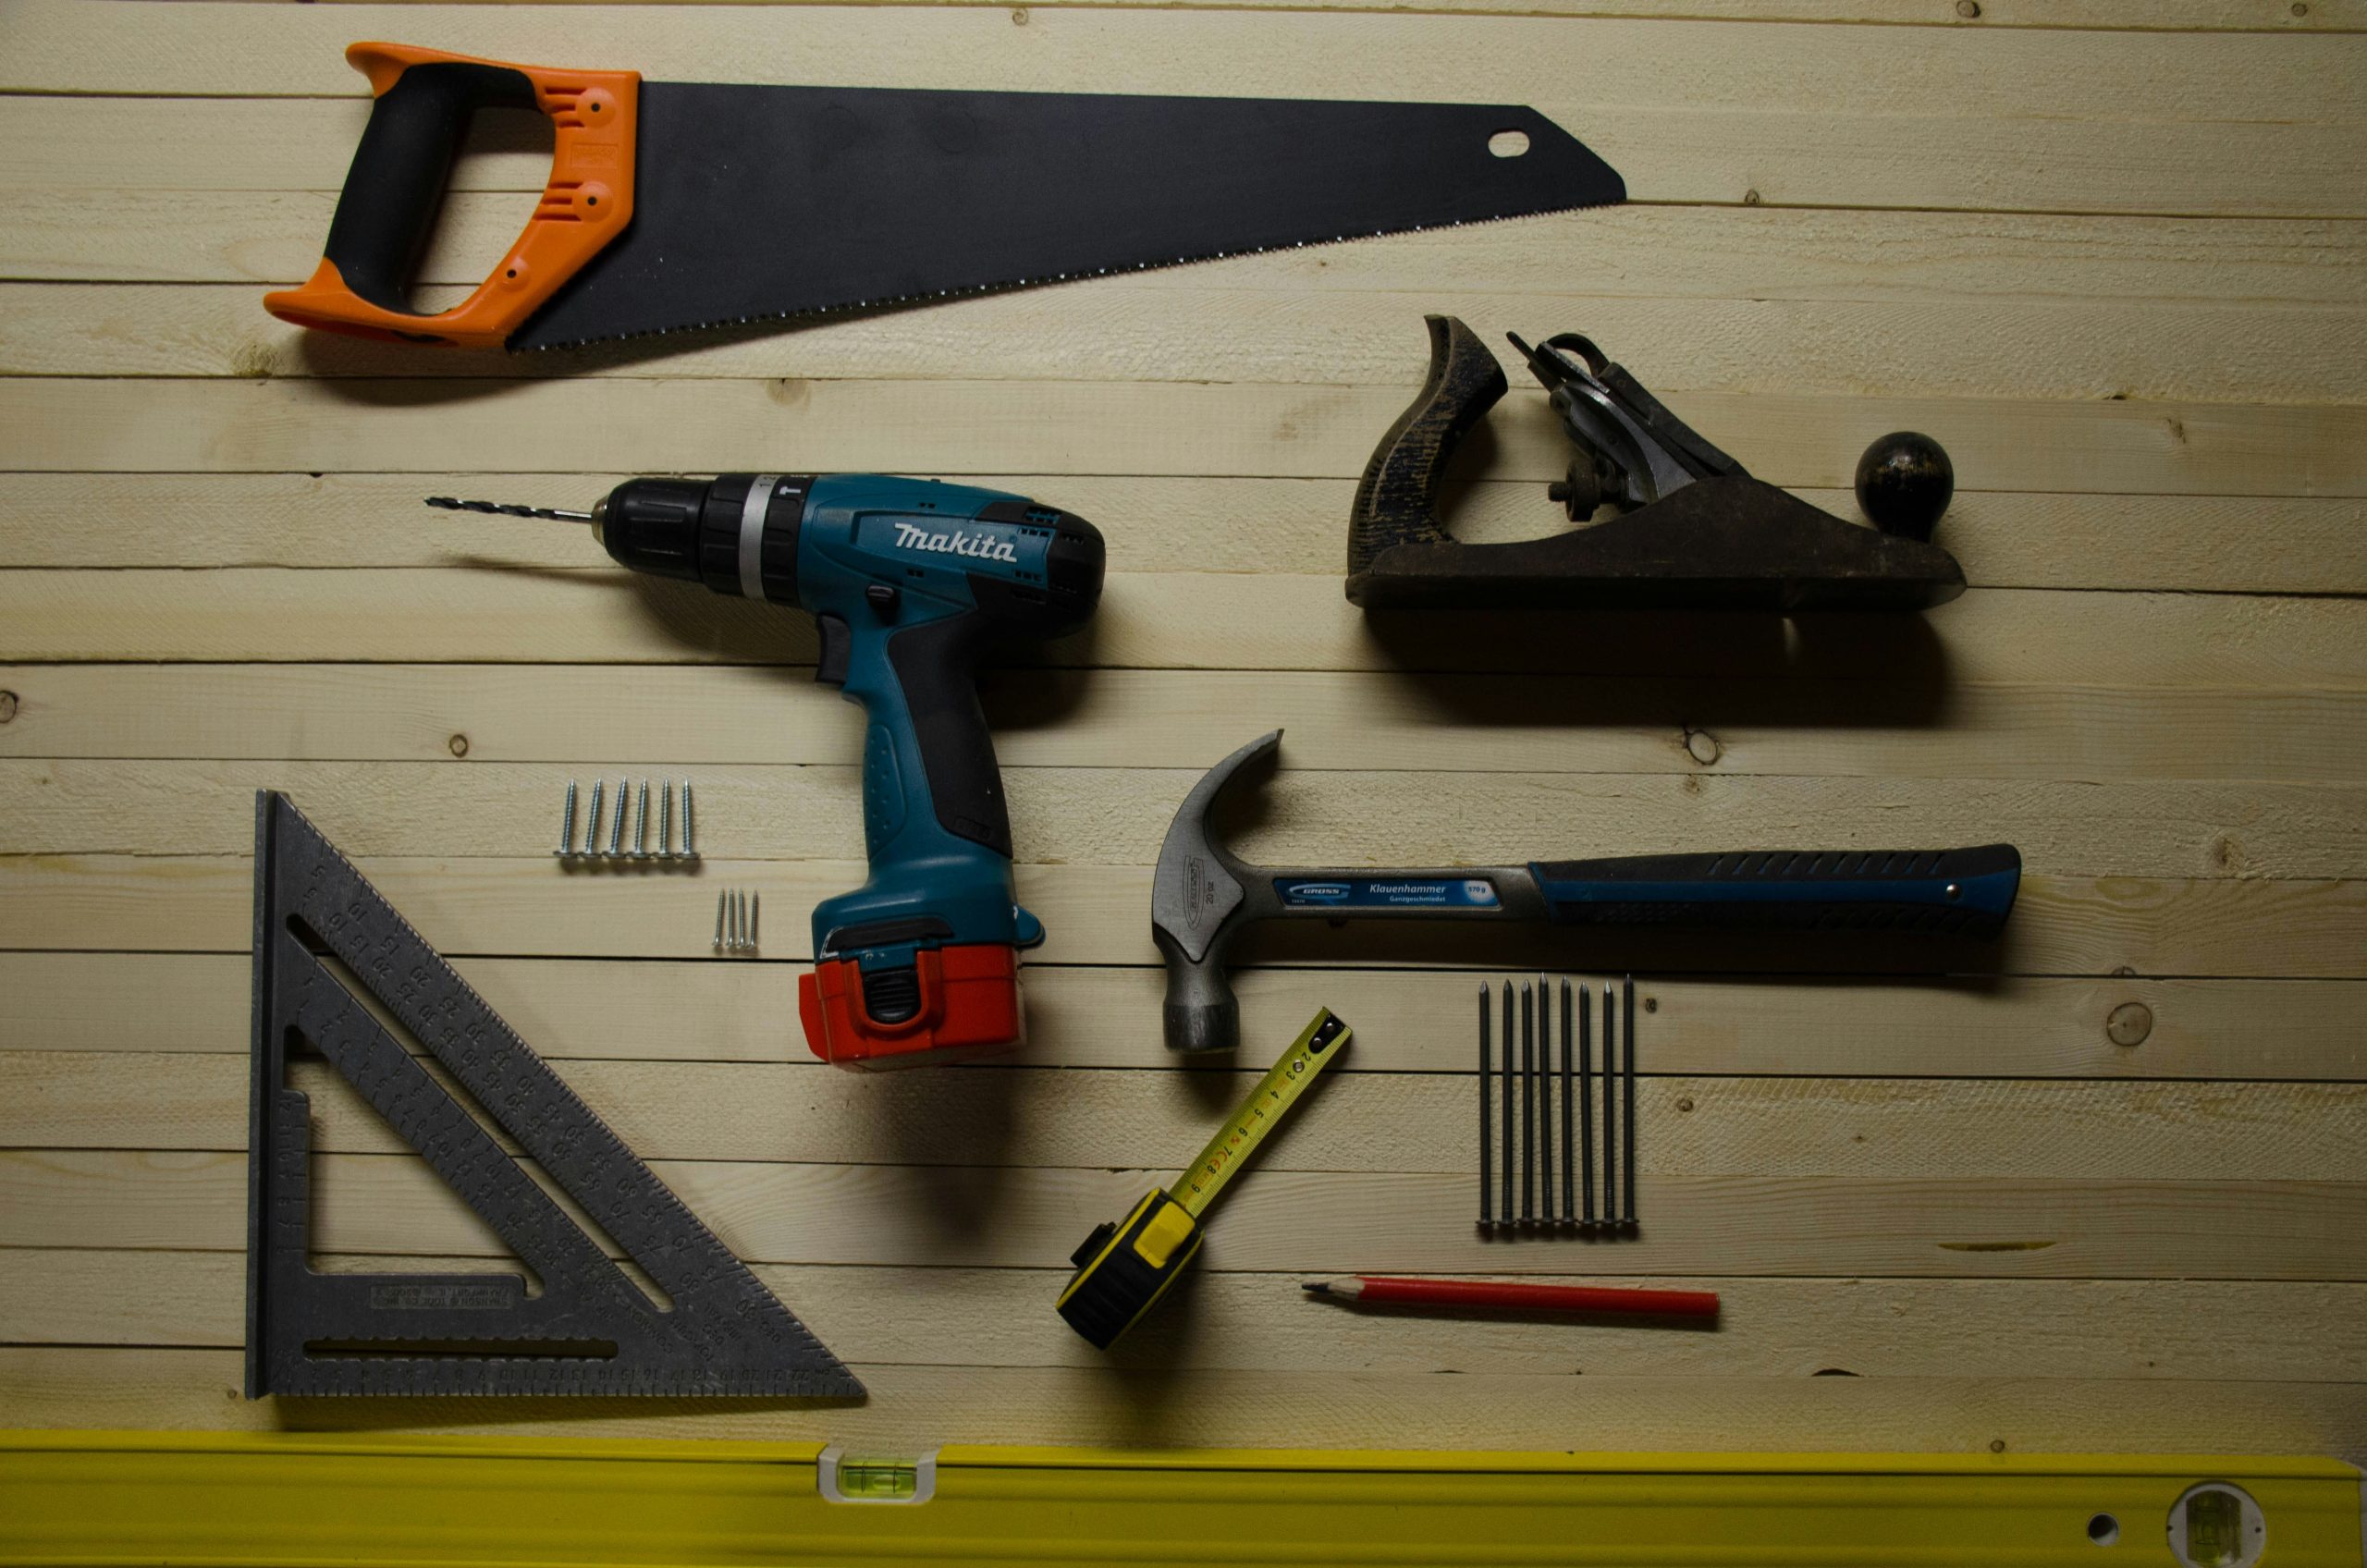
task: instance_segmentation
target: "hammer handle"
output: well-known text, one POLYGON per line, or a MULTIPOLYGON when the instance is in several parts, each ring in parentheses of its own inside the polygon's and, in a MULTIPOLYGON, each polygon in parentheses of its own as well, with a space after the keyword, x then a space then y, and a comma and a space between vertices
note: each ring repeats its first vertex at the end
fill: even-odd
POLYGON ((1782 851, 1694 853, 1535 863, 1529 868, 1551 919, 1564 924, 1910 930, 1981 934, 1998 931, 2012 908, 2018 887, 2021 859, 2013 845, 2000 844, 1948 851, 1782 851))

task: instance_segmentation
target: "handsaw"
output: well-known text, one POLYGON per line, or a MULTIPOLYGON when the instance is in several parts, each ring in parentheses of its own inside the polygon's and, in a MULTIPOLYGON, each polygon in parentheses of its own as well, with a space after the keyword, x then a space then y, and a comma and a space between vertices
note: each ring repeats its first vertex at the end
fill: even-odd
POLYGON ((302 325, 388 340, 530 349, 919 301, 1255 251, 1617 202, 1626 194, 1621 177, 1580 142, 1531 108, 1469 104, 1001 92, 643 82, 637 73, 518 66, 403 45, 361 42, 346 56, 369 78, 375 99, 334 215, 323 260, 306 285, 265 297, 272 313, 302 325), (437 314, 413 311, 407 291, 472 114, 487 106, 541 110, 556 126, 552 174, 521 236, 467 300, 437 314))
POLYGON ((257 792, 246 1395, 460 1394, 862 1397, 864 1388, 515 1034, 283 794, 257 792), (308 1096, 285 1085, 289 1049, 300 1041, 316 1049, 537 1277, 538 1295, 515 1273, 318 1273, 311 1268, 311 1148, 308 1096), (659 1304, 509 1154, 460 1099, 407 1051, 324 960, 338 962, 668 1298, 659 1304))

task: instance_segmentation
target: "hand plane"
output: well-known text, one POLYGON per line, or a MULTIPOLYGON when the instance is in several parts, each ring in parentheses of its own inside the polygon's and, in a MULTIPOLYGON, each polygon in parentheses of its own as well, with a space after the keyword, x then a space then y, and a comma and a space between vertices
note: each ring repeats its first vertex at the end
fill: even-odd
POLYGON ((1681 421, 1582 335, 1561 334, 1534 348, 1513 337, 1576 448, 1564 479, 1548 489, 1577 527, 1546 537, 1496 544, 1455 541, 1437 513, 1438 484, 1457 445, 1508 389, 1497 360, 1460 319, 1429 315, 1431 362, 1422 390, 1383 437, 1357 484, 1350 529, 1346 597, 1368 610, 1499 607, 1558 609, 1916 610, 1956 599, 1967 585, 1956 560, 1928 539, 1954 488, 1945 453, 1931 438, 1900 432, 1874 443, 1858 467, 1858 491, 1876 527, 1854 525, 1759 479, 1681 421), (1614 515, 1589 521, 1606 504, 1614 515))

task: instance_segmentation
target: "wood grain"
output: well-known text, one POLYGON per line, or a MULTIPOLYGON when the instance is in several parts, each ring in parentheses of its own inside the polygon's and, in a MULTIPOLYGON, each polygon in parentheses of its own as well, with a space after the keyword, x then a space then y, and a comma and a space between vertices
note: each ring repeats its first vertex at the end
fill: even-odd
MULTIPOLYGON (((640 342, 569 355, 559 362, 572 374, 652 378, 934 376, 980 333, 1015 346, 994 361, 998 378, 1403 386, 1409 397, 1423 370, 1421 318, 1431 312, 1465 317, 1510 357, 1504 327, 1534 335, 1578 326, 1623 358, 1660 395, 1696 390, 2067 399, 2214 400, 2269 403, 2367 399, 2367 308, 2165 305, 2152 300, 2075 302, 2021 298, 1917 303, 1601 298, 1572 292, 1343 291, 1331 285, 1179 287, 1196 274, 1181 268, 1158 286, 1135 277, 1110 278, 828 322, 776 334, 687 334, 657 354, 640 342)), ((424 355, 412 347, 339 339, 332 347, 261 312, 253 287, 0 284, 0 373, 36 375, 302 377, 509 377, 552 368, 498 353, 424 355)), ((457 286, 417 295, 422 310, 456 305, 468 290, 457 286)))
MULTIPOLYGON (((1784 984, 1693 974, 1638 982, 1650 1016, 1642 1070, 1652 1074, 1886 1076, 1890 1077, 2367 1081, 2367 1043, 2358 1027, 2359 986, 2349 981, 2004 977, 1959 981, 1801 978, 1784 984)), ((644 1062, 797 1062, 804 1050, 781 1025, 782 980, 771 966, 681 960, 460 958, 457 969, 544 1058, 644 1062)), ((242 953, 0 952, 0 1036, 25 1052, 247 1053, 250 1041, 249 962, 242 953)), ((1335 1072, 1462 1073, 1471 1063, 1473 986, 1502 976, 1387 968, 1257 970, 1235 972, 1247 1040, 1279 1045, 1301 1026, 1310 994, 1333 997, 1359 1028, 1355 1048, 1335 1072)), ((1024 1052, 978 1064, 1198 1071, 1208 1064, 1167 1055, 1145 1033, 1110 1028, 1109 1020, 1151 1017, 1163 982, 1151 967, 1030 965, 1025 972, 1031 1035, 1024 1052)))
MULTIPOLYGON (((2204 1373, 2227 1379, 2367 1382, 2367 1286, 2183 1280, 1821 1280, 1713 1277, 1687 1282, 1721 1294, 1723 1317, 1751 1333, 1643 1333, 1569 1322, 1474 1317, 1442 1328, 1429 1316, 1338 1311, 1312 1302, 1278 1311, 1298 1292, 1292 1280, 1208 1268, 1186 1285, 1188 1305, 1145 1323, 1146 1337, 1098 1354, 1041 1306, 1066 1276, 1054 1269, 846 1268, 764 1264, 757 1273, 845 1358, 870 1366, 1094 1366, 1253 1371, 1280 1365, 1308 1372, 1425 1374, 1485 1364, 1505 1373, 1556 1376, 1577 1365, 1590 1377, 1901 1378, 1919 1375, 1936 1325, 1956 1325, 1966 1341, 1956 1373, 1965 1378, 2189 1379, 2204 1373), (958 1348, 940 1330, 948 1312, 975 1318, 977 1331, 958 1348)), ((52 1341, 89 1345, 239 1347, 243 1334, 243 1263, 236 1254, 41 1249, 0 1253, 0 1317, 52 1341)), ((485 1269, 484 1258, 322 1256, 314 1266, 331 1271, 485 1269)))
MULTIPOLYGON (((2367 1185, 2350 1182, 2030 1178, 1993 1175, 1962 1178, 1645 1175, 1639 1183, 1640 1236, 1585 1252, 1596 1268, 1621 1274, 1767 1273, 1838 1276, 2357 1280, 2367 1277, 2353 1239, 2367 1212, 2367 1185)), ((659 1160, 649 1166, 745 1260, 862 1266, 1058 1267, 1098 1223, 1122 1214, 1150 1187, 1172 1182, 1173 1170, 788 1162, 659 1160)), ((1205 1248, 1212 1266, 1320 1275, 1353 1272, 1551 1272, 1571 1268, 1572 1244, 1551 1237, 1490 1242, 1475 1234, 1473 1175, 1271 1170, 1227 1194, 1222 1232, 1205 1248)), ((0 1245, 236 1250, 245 1245, 247 1182, 243 1153, 17 1149, 0 1152, 0 1245)), ((414 1158, 331 1154, 315 1158, 315 1245, 330 1251, 507 1256, 499 1240, 414 1158)), ((926 1145, 931 1130, 904 1128, 908 1144, 926 1145)))
MULTIPOLYGON (((2287 122, 2357 123, 2359 104, 2348 90, 2367 65, 2367 43, 2322 35, 2302 49, 2278 38, 2075 33, 2049 37, 1858 29, 1760 28, 1652 19, 1507 17, 1484 20, 1414 13, 1334 17, 1222 10, 1050 10, 1016 29, 1004 9, 834 6, 549 13, 501 7, 417 6, 391 15, 408 30, 457 52, 527 60, 598 21, 602 59, 567 63, 625 67, 655 79, 756 82, 826 80, 841 85, 1467 100, 1555 106, 1760 108, 1773 81, 1800 83, 1799 110, 1875 116, 1916 113, 2008 119, 2042 112, 2098 122, 2145 110, 2188 124, 2278 110, 2287 122), (1568 57, 1619 59, 1620 69, 1580 83, 1556 67, 1568 57)), ((182 94, 194 85, 257 113, 270 97, 361 97, 366 87, 341 57, 362 12, 145 3, 88 18, 67 0, 20 0, 1 91, 182 94)), ((313 159, 338 156, 350 142, 289 150, 313 159)))
POLYGON ((1722 1429, 1733 1450, 2340 1453, 2367 1447, 2358 1385, 2317 1380, 2254 1381, 1954 1377, 1721 1378, 1678 1377, 1490 1374, 1453 1370, 1411 1381, 1392 1372, 1130 1373, 1103 1366, 1049 1370, 856 1366, 871 1395, 865 1406, 822 1410, 650 1400, 595 1408, 562 1401, 505 1401, 497 1415, 481 1400, 247 1403, 237 1398, 241 1360, 235 1351, 0 1348, 0 1398, 26 1425, 321 1430, 482 1431, 491 1418, 509 1436, 830 1439, 885 1452, 924 1451, 958 1430, 966 1441, 1026 1443, 1053 1429, 1078 1444, 1151 1447, 1355 1447, 1399 1431, 1417 1406, 1424 1440, 1441 1447, 1626 1451, 1683 1450, 1698 1433, 1722 1429))
MULTIPOLYGON (((2023 1178, 2328 1182, 2348 1180, 2367 1163, 2367 1086, 2349 1084, 2058 1083, 2004 1080, 1734 1079, 1672 1073, 1658 1066, 1659 1020, 1650 1031, 1657 1070, 1637 1097, 1639 1169, 1648 1182, 1658 1177, 1930 1179, 2023 1178)), ((900 1075, 881 1084, 810 1060, 762 1062, 572 1062, 560 1074, 644 1159, 871 1164, 898 1158, 928 1166, 1187 1167, 1206 1141, 1206 1123, 1248 1096, 1263 1067, 1185 1074, 1032 1068, 900 1075), (898 1128, 937 1128, 926 1150, 914 1150, 898 1128)), ((0 1051, 0 1145, 123 1150, 244 1150, 251 1076, 245 1060, 219 1053, 0 1051)), ((1468 1072, 1354 1074, 1324 1089, 1324 1116, 1298 1118, 1260 1153, 1263 1170, 1425 1175, 1470 1182, 1472 1095, 1468 1072)), ((330 1154, 403 1155, 408 1148, 325 1061, 302 1061, 288 1079, 311 1102, 313 1148, 330 1154)))
MULTIPOLYGON (((784 420, 797 425, 803 459, 819 469, 870 471, 1355 478, 1405 399, 1405 388, 1004 381, 748 381, 223 380, 0 378, 0 464, 19 471, 252 472, 517 472, 522 453, 543 471, 716 472, 778 445, 784 420)), ((1670 406, 1771 484, 1824 489, 1850 485, 1865 442, 1887 428, 1944 429, 1954 464, 1997 488, 2176 496, 2367 496, 2367 406, 2060 401, 1699 392, 1672 398, 1670 406)), ((1516 390, 1490 420, 1493 447, 1473 476, 1539 481, 1561 476, 1568 447, 1541 396, 1516 390)))
MULTIPOLYGON (((2359 979, 2367 969, 2367 881, 2054 877, 2027 874, 2008 932, 1997 944, 1864 940, 1851 949, 1851 965, 1861 973, 2210 975, 2359 979)), ((357 864, 446 953, 708 958, 717 887, 754 888, 771 913, 760 934, 766 959, 807 957, 804 925, 794 913, 863 881, 862 862, 747 862, 709 855, 695 876, 572 878, 554 874, 547 853, 530 860, 362 859, 357 864)), ((251 869, 245 857, 141 856, 0 857, 0 948, 43 951, 239 951, 251 942, 251 869)), ((1781 942, 1604 932, 1575 944, 1565 933, 1426 925, 1339 931, 1295 922, 1246 937, 1233 956, 1239 966, 1274 962, 1461 964, 1521 969, 1585 964, 1599 971, 1831 973, 1833 952, 1813 940, 1781 942)), ((1049 929, 1040 963, 1156 964, 1147 924, 1149 867, 1047 866, 1017 864, 1017 894, 1049 929)))
MULTIPOLYGON (((81 527, 0 532, 0 567, 451 567, 477 559, 564 570, 599 562, 578 533, 530 521, 437 512, 421 505, 425 495, 476 495, 574 505, 605 493, 621 474, 299 473, 0 474, 0 509, 28 518, 76 513, 81 527), (174 519, 169 530, 149 525, 159 513, 174 519)), ((2324 594, 2367 593, 2367 499, 2299 496, 2132 496, 1959 489, 1940 537, 1981 586, 2324 594)), ((1343 558, 1353 480, 1223 477, 946 474, 945 478, 1049 496, 1104 526, 1111 568, 1122 573, 1208 571, 1329 575, 1343 558)), ((1456 536, 1481 541, 1533 537, 1558 528, 1561 517, 1534 480, 1473 483, 1449 508, 1456 536)), ((1796 493, 1843 518, 1857 515, 1852 491, 1800 485, 1796 493)), ((1754 685, 1748 673, 1727 671, 1716 685, 1754 685)))
MULTIPOLYGON (((1744 681, 1643 676, 1573 677, 1543 693, 1484 675, 1393 676, 1356 672, 990 669, 982 692, 1004 767, 1164 767, 1198 770, 1240 744, 1242 712, 1285 729, 1291 770, 1344 768, 1745 776, 2316 780, 2348 783, 2367 773, 2367 734, 2356 722, 2361 693, 2314 690, 1959 686, 1939 696, 1858 680, 1744 681)), ((0 729, 0 757, 569 764, 570 777, 621 766, 635 773, 720 765, 857 765, 857 731, 839 704, 795 671, 763 667, 170 665, 0 666, 0 687, 17 699, 16 718, 0 729)))
MULTIPOLYGON (((1874 850, 2013 842, 2030 867, 2053 875, 2367 878, 2367 785, 2129 781, 2115 784, 1968 778, 1888 779, 1492 772, 1474 775, 1456 788, 1466 820, 1440 820, 1436 779, 1421 773, 1331 770, 1286 778, 1265 792, 1255 824, 1230 836, 1232 848, 1251 864, 1390 866, 1518 864, 1600 852, 1662 853, 1691 847, 1874 850)), ((0 761, 0 790, 27 803, 0 824, 0 855, 49 857, 161 853, 234 856, 251 846, 255 791, 278 788, 342 828, 337 838, 346 853, 376 857, 501 857, 554 847, 567 774, 546 765, 0 761)), ((1074 865, 1150 865, 1201 768, 1014 768, 1005 783, 1015 843, 1074 865)), ((728 823, 733 841, 781 861, 830 860, 862 840, 861 776, 853 766, 702 768, 695 801, 711 836, 728 823)))
MULTIPOLYGON (((2359 689, 2367 664, 2361 600, 1978 590, 1921 618, 1824 618, 1792 626, 1770 617, 1736 616, 1707 624, 1641 613, 1576 617, 1505 612, 1477 640, 1445 614, 1370 619, 1339 595, 1337 579, 1214 574, 1110 575, 1097 625, 1031 655, 1061 668, 1404 671, 1541 671, 1552 674, 1709 679, 1741 666, 1759 679, 1862 679, 1872 671, 1919 692, 1926 712, 1950 684, 2093 682, 2129 687, 2359 689)), ((392 661, 813 664, 817 646, 809 619, 681 582, 609 571, 508 572, 463 570, 308 571, 227 568, 197 580, 175 571, 0 572, 0 657, 23 660, 392 661)), ((1549 713, 1559 703, 1551 685, 1534 685, 1535 703, 1549 713)), ((811 685, 801 668, 782 686, 811 685)))

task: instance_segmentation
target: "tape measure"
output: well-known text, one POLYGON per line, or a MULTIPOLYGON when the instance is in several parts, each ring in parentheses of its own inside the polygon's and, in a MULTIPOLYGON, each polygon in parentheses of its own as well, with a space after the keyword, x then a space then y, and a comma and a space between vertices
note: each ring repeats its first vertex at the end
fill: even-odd
POLYGON ((1057 1303, 1060 1315, 1098 1349, 1107 1349, 1157 1302, 1198 1252, 1204 1236, 1199 1219, 1246 1158, 1279 1123, 1324 1065, 1345 1047, 1352 1035, 1348 1025, 1323 1008, 1170 1189, 1151 1191, 1122 1221, 1100 1224, 1071 1257, 1078 1268, 1057 1303))

